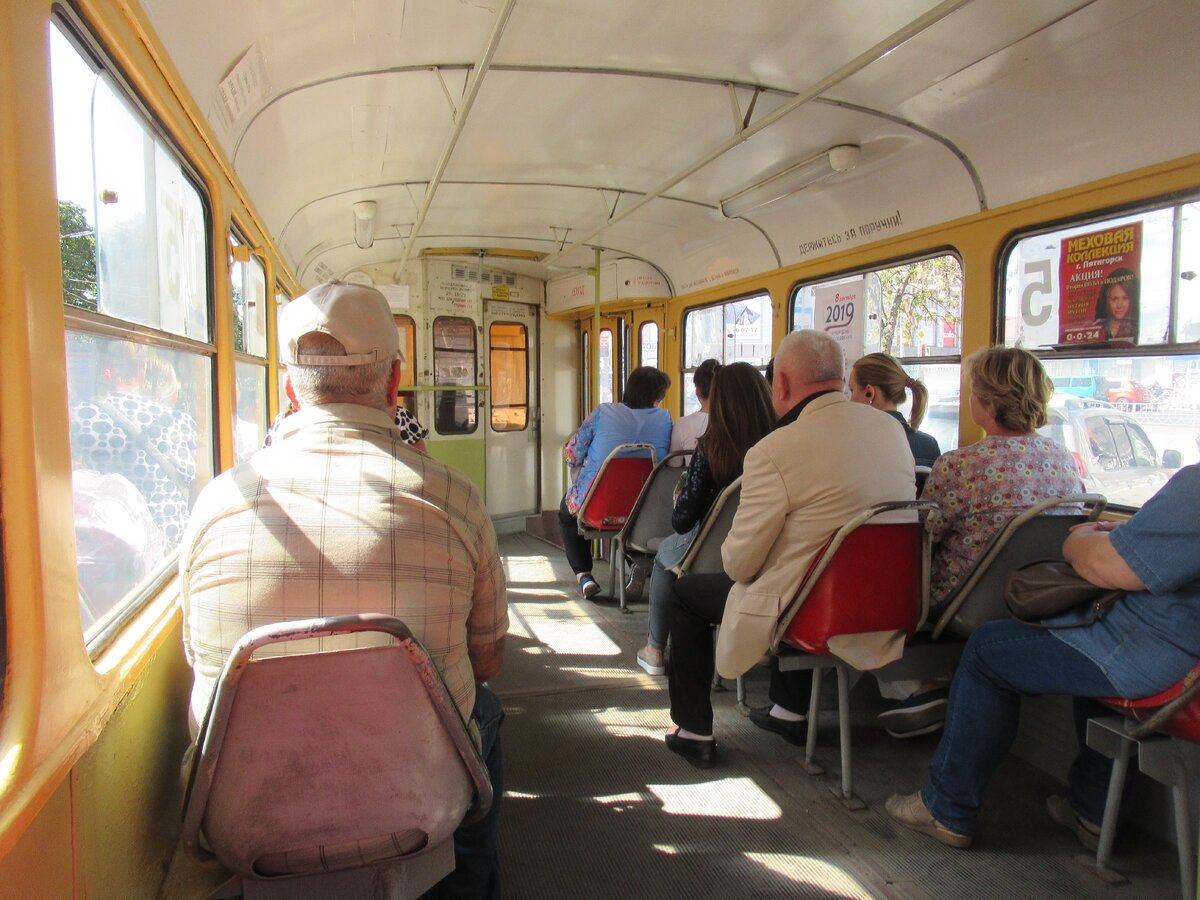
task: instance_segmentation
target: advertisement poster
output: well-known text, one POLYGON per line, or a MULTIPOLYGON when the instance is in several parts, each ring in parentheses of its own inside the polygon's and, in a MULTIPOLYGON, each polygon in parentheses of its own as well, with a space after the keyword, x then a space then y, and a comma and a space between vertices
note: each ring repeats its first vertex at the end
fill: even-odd
POLYGON ((826 286, 817 287, 815 291, 814 328, 825 331, 841 345, 847 364, 852 363, 863 355, 865 342, 864 325, 866 313, 864 298, 864 283, 862 279, 826 286))
POLYGON ((1138 337, 1140 258, 1142 243, 1142 225, 1141 221, 1063 239, 1061 243, 1059 267, 1060 302, 1059 307, 1059 343, 1065 345, 1108 343, 1136 344, 1138 337))

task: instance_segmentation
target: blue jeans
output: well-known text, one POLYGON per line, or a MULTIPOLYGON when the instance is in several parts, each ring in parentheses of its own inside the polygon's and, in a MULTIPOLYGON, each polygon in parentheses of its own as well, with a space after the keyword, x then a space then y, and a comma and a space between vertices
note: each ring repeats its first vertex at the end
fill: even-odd
MULTIPOLYGON (((920 795, 936 821, 956 832, 974 835, 985 788, 1016 737, 1022 695, 1064 694, 1079 698, 1119 696, 1119 692, 1096 664, 1052 635, 1050 631, 1003 619, 983 625, 969 639, 951 686, 944 733, 931 762, 928 780, 920 795)), ((1112 761, 1086 746, 1082 730, 1096 702, 1076 699, 1076 727, 1081 751, 1069 773, 1070 799, 1077 813, 1090 822, 1101 823, 1112 761)))
POLYGON ((501 896, 498 851, 498 829, 501 801, 504 789, 502 748, 500 731, 505 715, 501 702, 486 684, 477 684, 472 719, 477 723, 481 737, 482 754, 493 789, 493 801, 489 812, 478 822, 458 828, 454 835, 456 869, 423 896, 436 900, 475 900, 479 898, 498 900, 501 896))
POLYGON ((660 650, 666 649, 670 628, 670 590, 677 577, 668 570, 683 559, 698 530, 698 524, 685 534, 673 533, 663 540, 656 554, 651 571, 649 591, 648 640, 649 645, 660 650))

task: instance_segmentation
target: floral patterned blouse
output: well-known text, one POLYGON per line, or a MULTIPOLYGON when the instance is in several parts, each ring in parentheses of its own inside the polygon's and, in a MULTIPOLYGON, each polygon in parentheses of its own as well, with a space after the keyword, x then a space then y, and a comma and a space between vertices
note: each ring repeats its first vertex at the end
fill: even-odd
MULTIPOLYGON (((941 512, 931 517, 934 546, 931 577, 931 600, 934 605, 944 602, 965 578, 1006 520, 1045 499, 1084 491, 1075 462, 1066 448, 1046 437, 1035 435, 1020 437, 989 436, 975 444, 946 453, 935 461, 920 498, 937 502, 941 512)), ((1074 511, 1064 507, 1062 515, 1074 511)))

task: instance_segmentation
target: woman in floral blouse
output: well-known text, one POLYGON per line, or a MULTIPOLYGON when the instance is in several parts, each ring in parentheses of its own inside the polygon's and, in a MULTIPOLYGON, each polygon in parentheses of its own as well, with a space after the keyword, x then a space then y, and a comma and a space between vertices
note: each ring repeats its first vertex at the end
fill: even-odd
POLYGON ((940 509, 931 532, 935 547, 931 575, 931 602, 936 606, 946 600, 969 573, 1006 520, 1043 500, 1084 491, 1076 463, 1064 446, 1035 432, 1048 422, 1046 407, 1054 388, 1038 359, 1023 349, 997 347, 980 352, 967 360, 972 419, 987 433, 983 441, 944 454, 934 463, 921 498, 936 501, 940 509))
POLYGON ((674 577, 668 570, 681 561, 697 532, 700 523, 722 489, 740 476, 746 452, 774 427, 776 419, 767 382, 759 372, 748 363, 738 362, 716 368, 711 386, 709 420, 676 492, 672 515, 673 534, 665 539, 657 552, 652 569, 649 594, 649 632, 647 645, 637 653, 638 664, 651 675, 665 674, 664 655, 669 629, 669 596, 674 577))

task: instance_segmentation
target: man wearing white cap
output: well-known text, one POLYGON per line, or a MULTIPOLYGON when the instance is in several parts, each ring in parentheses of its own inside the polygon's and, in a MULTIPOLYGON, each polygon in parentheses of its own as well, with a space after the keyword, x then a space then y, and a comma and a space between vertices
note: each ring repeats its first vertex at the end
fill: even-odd
MULTIPOLYGON (((288 303, 279 316, 280 361, 288 366, 286 392, 298 411, 283 422, 271 446, 213 480, 199 495, 180 549, 185 651, 195 676, 191 708, 195 723, 202 720, 219 673, 235 642, 253 627, 279 621, 367 612, 385 613, 403 619, 430 654, 471 731, 478 736, 497 798, 487 818, 456 833, 457 870, 439 886, 443 896, 499 896, 495 832, 503 787, 500 730, 504 710, 485 682, 499 672, 508 620, 504 578, 493 529, 479 493, 466 477, 404 444, 392 415, 401 371, 398 336, 386 299, 373 288, 331 281, 288 303)), ((318 647, 293 643, 271 645, 261 653, 307 652, 318 647)), ((388 638, 346 638, 361 645, 388 638)))

